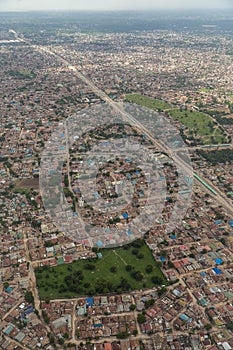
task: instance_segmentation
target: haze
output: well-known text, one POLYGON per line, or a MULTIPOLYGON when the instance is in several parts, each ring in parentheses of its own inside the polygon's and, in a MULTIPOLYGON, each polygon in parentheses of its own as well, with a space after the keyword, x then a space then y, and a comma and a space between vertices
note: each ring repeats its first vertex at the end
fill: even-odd
POLYGON ((232 0, 161 0, 118 0, 113 2, 112 0, 89 0, 85 2, 82 0, 16 0, 0 0, 0 11, 20 11, 43 10, 69 10, 73 9, 82 10, 135 10, 145 9, 143 10, 152 9, 202 9, 223 8, 227 8, 232 4, 232 0))

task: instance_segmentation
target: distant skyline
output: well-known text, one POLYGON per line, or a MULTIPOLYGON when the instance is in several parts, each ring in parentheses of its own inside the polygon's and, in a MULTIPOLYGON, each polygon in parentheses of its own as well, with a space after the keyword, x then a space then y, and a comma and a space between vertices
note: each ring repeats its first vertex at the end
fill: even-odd
POLYGON ((113 2, 112 0, 89 0, 85 1, 81 0, 0 0, 0 11, 21 11, 44 10, 71 10, 75 9, 80 10, 134 10, 161 9, 196 9, 227 8, 231 7, 232 9, 233 1, 231 0, 161 0, 118 0, 113 2))

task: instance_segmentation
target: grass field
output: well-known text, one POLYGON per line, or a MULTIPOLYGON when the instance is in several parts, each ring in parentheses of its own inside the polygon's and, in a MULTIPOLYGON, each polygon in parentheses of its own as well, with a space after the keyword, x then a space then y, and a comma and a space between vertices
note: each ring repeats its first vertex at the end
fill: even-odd
POLYGON ((216 126, 211 118, 206 114, 200 112, 185 110, 181 110, 176 108, 172 110, 172 106, 168 103, 149 97, 138 94, 130 94, 126 96, 126 101, 138 104, 145 107, 158 110, 164 110, 174 119, 178 121, 189 129, 185 133, 188 139, 194 140, 199 144, 204 144, 202 145, 211 144, 216 144, 227 143, 227 140, 220 129, 216 126))
POLYGON ((101 249, 102 258, 98 259, 79 260, 69 264, 59 265, 55 267, 45 267, 36 269, 37 286, 38 286, 41 299, 49 299, 74 297, 82 295, 91 295, 136 290, 145 288, 149 288, 167 283, 158 265, 155 261, 151 252, 144 241, 136 241, 136 246, 138 242, 142 245, 139 248, 135 247, 135 242, 130 245, 114 249, 101 249), (131 271, 127 271, 126 265, 131 266, 131 271), (152 282, 153 277, 158 280, 152 282), (148 266, 150 266, 151 271, 148 271, 148 266), (138 279, 132 276, 136 274, 138 279), (137 251, 137 255, 133 254, 137 251))
POLYGON ((189 129, 187 134, 189 138, 193 137, 194 139, 199 138, 201 144, 211 144, 226 143, 227 141, 221 130, 216 126, 211 118, 207 115, 203 113, 194 111, 193 112, 189 111, 180 111, 179 109, 175 109, 168 112, 170 116, 177 120, 189 129))
POLYGON ((143 96, 139 94, 129 94, 125 96, 126 101, 128 102, 135 103, 148 108, 160 110, 171 109, 172 107, 172 105, 163 101, 152 98, 147 96, 143 96))
POLYGON ((212 91, 214 90, 210 88, 203 88, 198 90, 200 91, 198 92, 204 92, 206 93, 212 91))

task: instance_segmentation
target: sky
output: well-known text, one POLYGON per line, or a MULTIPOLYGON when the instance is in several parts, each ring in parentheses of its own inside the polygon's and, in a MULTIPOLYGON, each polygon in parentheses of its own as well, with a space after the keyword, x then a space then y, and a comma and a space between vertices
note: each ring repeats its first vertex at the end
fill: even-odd
POLYGON ((64 9, 69 10, 75 9, 86 10, 112 10, 153 9, 178 9, 182 8, 186 9, 191 8, 199 9, 218 8, 226 8, 233 5, 233 0, 85 0, 87 1, 81 0, 0 0, 0 11, 20 11, 43 10, 60 10, 64 9))

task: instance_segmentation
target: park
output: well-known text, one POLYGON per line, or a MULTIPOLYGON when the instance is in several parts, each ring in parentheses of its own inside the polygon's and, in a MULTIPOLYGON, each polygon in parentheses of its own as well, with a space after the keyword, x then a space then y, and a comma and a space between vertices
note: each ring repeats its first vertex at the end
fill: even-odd
POLYGON ((159 112, 165 112, 169 117, 183 125, 182 133, 186 140, 192 141, 196 144, 206 145, 211 144, 222 144, 227 143, 227 140, 221 129, 216 121, 207 114, 191 109, 190 111, 186 108, 177 108, 177 106, 172 105, 167 102, 156 99, 138 94, 129 94, 125 96, 125 101, 128 102, 135 103, 144 107, 156 110, 159 112))
POLYGON ((160 263, 155 261, 151 251, 144 240, 137 240, 132 243, 124 246, 113 249, 105 249, 97 250, 97 259, 78 260, 68 264, 63 264, 52 267, 45 266, 36 268, 35 273, 36 273, 37 285, 41 299, 71 298, 86 295, 92 295, 127 292, 134 290, 157 287, 168 284, 160 268, 160 263))

